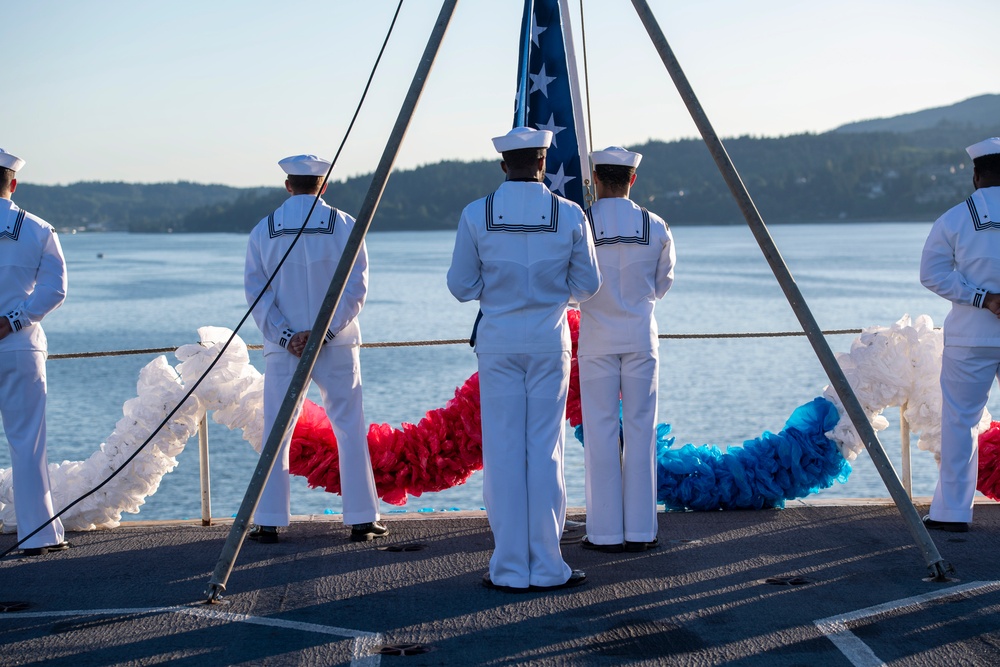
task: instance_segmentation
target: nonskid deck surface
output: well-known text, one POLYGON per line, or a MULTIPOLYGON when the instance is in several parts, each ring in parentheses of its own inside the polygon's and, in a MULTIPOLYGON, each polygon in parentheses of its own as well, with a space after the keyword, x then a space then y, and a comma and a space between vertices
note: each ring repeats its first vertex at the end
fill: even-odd
MULTIPOLYGON (((348 529, 327 517, 305 518, 283 531, 278 545, 244 544, 221 604, 204 605, 206 588, 229 530, 229 522, 209 527, 178 523, 127 524, 111 531, 69 534, 73 549, 34 558, 8 557, 0 561, 0 665, 326 665, 713 664, 766 665, 1000 665, 1000 578, 994 561, 1000 539, 1000 505, 981 504, 970 533, 931 533, 943 558, 954 566, 956 582, 928 583, 924 560, 893 505, 867 503, 827 506, 797 503, 785 510, 660 514, 660 549, 639 553, 608 554, 580 548, 580 529, 568 532, 563 551, 570 566, 587 571, 589 584, 564 591, 514 594, 482 588, 493 539, 482 513, 391 520, 391 537, 368 543, 348 542, 348 529)), ((0 549, 14 544, 13 535, 0 535, 0 549)))

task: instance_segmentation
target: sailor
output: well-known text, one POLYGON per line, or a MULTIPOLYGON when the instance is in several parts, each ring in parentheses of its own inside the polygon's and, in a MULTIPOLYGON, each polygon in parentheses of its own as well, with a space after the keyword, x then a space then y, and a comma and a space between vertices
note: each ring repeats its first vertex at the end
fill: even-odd
POLYGON ((496 545, 482 584, 507 591, 548 590, 584 584, 587 575, 568 566, 561 556, 560 539, 567 509, 563 465, 566 402, 570 375, 571 343, 566 311, 570 298, 584 302, 601 286, 595 253, 583 212, 577 205, 554 195, 544 184, 546 150, 552 141, 552 132, 520 127, 492 140, 507 180, 493 193, 468 205, 462 213, 447 281, 450 291, 460 301, 478 300, 482 314, 474 346, 478 357, 483 449, 484 501, 496 545))
POLYGON ((664 220, 628 199, 642 155, 616 146, 592 153, 597 200, 587 211, 602 276, 602 287, 594 297, 581 304, 578 356, 584 441, 587 532, 582 547, 605 552, 643 551, 657 546, 655 445, 658 401, 658 330, 654 312, 655 302, 668 292, 674 279, 675 251, 671 231, 664 220))
MULTIPOLYGON (((265 372, 264 383, 264 433, 269 435, 355 222, 354 218, 328 205, 320 196, 326 191, 325 177, 332 163, 312 155, 296 155, 281 160, 278 164, 287 176, 284 186, 291 196, 277 209, 258 223, 249 236, 245 268, 245 296, 251 305, 263 291, 264 295, 252 312, 264 339, 265 372), (279 271, 278 265, 304 225, 304 229, 279 271), (274 281, 264 288, 271 275, 274 281), (308 215, 315 200, 315 209, 308 215)), ((345 525, 351 525, 351 541, 366 541, 388 535, 388 528, 379 522, 379 507, 367 442, 367 425, 363 412, 359 352, 361 333, 358 317, 366 299, 368 280, 367 251, 362 244, 310 377, 318 385, 324 408, 332 424, 337 443, 345 525)), ((277 527, 290 524, 289 430, 255 511, 254 526, 248 537, 265 544, 279 541, 277 527)))
POLYGON ((940 383, 942 392, 941 451, 939 476, 929 513, 924 519, 926 528, 966 533, 973 518, 973 503, 978 473, 978 429, 994 380, 1000 376, 1000 211, 1000 138, 994 137, 975 144, 966 149, 973 162, 973 193, 968 199, 945 212, 933 225, 923 249, 920 270, 921 284, 953 304, 943 326, 944 342, 940 383))
POLYGON ((64 538, 64 526, 54 515, 46 453, 46 429, 45 416, 47 392, 46 372, 47 340, 40 323, 43 318, 63 303, 67 288, 66 264, 58 238, 52 226, 40 218, 19 208, 11 199, 17 185, 16 173, 24 166, 25 161, 0 148, 0 314, 0 412, 11 456, 15 515, 23 556, 35 556, 67 549, 70 545, 64 538), (24 538, 43 525, 42 529, 29 539, 24 538))

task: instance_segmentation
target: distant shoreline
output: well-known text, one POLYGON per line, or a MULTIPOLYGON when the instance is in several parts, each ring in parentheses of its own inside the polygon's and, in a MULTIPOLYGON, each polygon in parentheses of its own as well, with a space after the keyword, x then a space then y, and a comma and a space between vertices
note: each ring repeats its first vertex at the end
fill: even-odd
MULTIPOLYGON (((98 229, 60 228, 56 227, 56 232, 62 235, 121 233, 139 235, 180 234, 191 235, 215 233, 223 234, 246 235, 250 232, 238 231, 189 231, 181 230, 145 231, 141 230, 137 231, 114 229, 98 229)), ((764 220, 765 225, 772 226, 850 224, 931 224, 935 219, 916 220, 912 219, 834 219, 815 221, 782 221, 770 222, 764 220)), ((668 221, 671 227, 729 227, 747 225, 744 220, 729 222, 674 222, 668 221)), ((419 232, 447 232, 456 230, 441 227, 436 228, 412 228, 370 229, 369 233, 381 234, 386 233, 419 232)))
MULTIPOLYGON (((935 125, 902 131, 892 130, 892 123, 862 124, 853 130, 769 138, 741 137, 726 140, 726 150, 766 224, 931 221, 970 195, 972 166, 964 147, 997 132, 995 113, 972 125, 968 120, 950 122, 943 109, 934 113, 935 125), (853 131, 867 127, 882 128, 877 131, 853 131)), ((26 181, 17 189, 17 204, 62 229, 171 233, 227 232, 245 234, 288 197, 281 186, 243 188, 187 182, 143 184, 89 182, 60 186, 38 186, 26 181)), ((676 226, 744 225, 741 211, 702 140, 687 139, 670 142, 651 141, 631 148, 644 156, 630 197, 676 226)), ((464 207, 494 191, 504 179, 495 161, 483 160, 470 162, 446 161, 393 172, 380 201, 371 231, 455 230, 464 207)), ((360 210, 371 185, 371 174, 330 182, 323 200, 351 215, 360 210)), ((985 100, 987 106, 1000 103, 1000 95, 985 100)))

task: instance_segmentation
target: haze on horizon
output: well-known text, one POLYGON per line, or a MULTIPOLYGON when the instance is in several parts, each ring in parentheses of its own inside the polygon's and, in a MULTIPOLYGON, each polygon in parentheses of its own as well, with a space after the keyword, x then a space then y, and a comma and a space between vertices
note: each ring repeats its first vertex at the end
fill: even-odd
MULTIPOLYGON (((158 4, 109 0, 98 3, 17 0, 3 10, 9 65, 4 74, 4 122, 0 146, 28 161, 20 179, 25 183, 62 184, 84 181, 171 182, 180 180, 241 186, 276 185, 282 176, 275 163, 288 154, 309 152, 332 157, 342 138, 396 8, 396 2, 272 3, 261 0, 178 1, 158 4)), ((833 5, 789 0, 683 2, 651 0, 649 4, 717 132, 722 136, 774 136, 827 131, 843 124, 944 106, 997 90, 995 59, 978 50, 974 26, 996 24, 1000 6, 995 0, 967 0, 946 5, 933 0, 844 0, 833 5)), ((462 0, 455 13, 396 164, 405 169, 449 159, 495 159, 489 139, 511 127, 521 4, 462 0)), ((629 0, 584 1, 593 147, 699 136, 629 0)), ((377 164, 441 5, 431 0, 407 0, 364 108, 333 176, 337 179, 371 172, 377 164)), ((578 54, 582 58, 578 0, 570 0, 578 54)))

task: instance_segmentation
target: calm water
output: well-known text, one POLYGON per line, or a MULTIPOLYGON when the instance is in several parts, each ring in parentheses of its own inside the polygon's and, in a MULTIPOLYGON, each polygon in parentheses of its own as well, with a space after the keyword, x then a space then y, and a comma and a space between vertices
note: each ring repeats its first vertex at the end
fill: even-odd
MULTIPOLYGON (((241 277, 246 238, 236 235, 164 235, 82 234, 61 237, 69 266, 70 292, 65 305, 44 321, 52 353, 168 347, 196 341, 198 326, 213 325, 235 328, 245 310, 241 277)), ((661 343, 661 421, 672 423, 677 443, 737 445, 765 430, 778 431, 794 408, 820 395, 828 381, 805 338, 670 340, 661 343)), ((797 224, 770 229, 818 323, 826 330, 888 325, 905 315, 929 314, 940 325, 948 305, 920 286, 917 278, 920 251, 930 224, 797 224)), ((744 226, 674 228, 679 257, 675 286, 656 310, 662 334, 798 330, 798 324, 749 231, 744 226)), ((477 306, 455 302, 444 285, 454 235, 450 231, 370 234, 371 287, 362 322, 366 342, 464 338, 468 335, 477 306)), ((84 460, 111 434, 125 401, 134 396, 139 369, 156 355, 49 361, 49 461, 84 460)), ((427 410, 442 406, 475 370, 475 355, 467 345, 362 350, 366 411, 369 422, 416 423, 427 410)), ((237 510, 258 457, 239 435, 210 422, 213 515, 228 516, 237 510)), ((190 518, 200 516, 197 445, 193 439, 156 493, 133 519, 190 518)), ((480 473, 464 486, 410 500, 404 510, 482 507, 480 473)), ((866 453, 861 454, 848 483, 822 492, 827 497, 883 497, 888 496, 866 453)), ((308 488, 302 478, 293 478, 292 512, 300 514, 340 511, 339 497, 308 488)), ((566 468, 570 507, 584 505, 582 447, 569 435, 566 468)), ((932 455, 913 451, 914 494, 930 495, 936 476, 932 455)), ((899 469, 898 413, 888 412, 892 428, 880 435, 893 463, 899 469)), ((248 343, 262 342, 251 319, 240 332, 248 343)), ((854 336, 831 337, 833 351, 847 351, 854 336)), ((0 467, 10 466, 7 448, 1 448, 0 467)), ((252 363, 262 369, 261 352, 253 352, 252 363)), ((991 412, 1000 413, 993 398, 991 412)))

